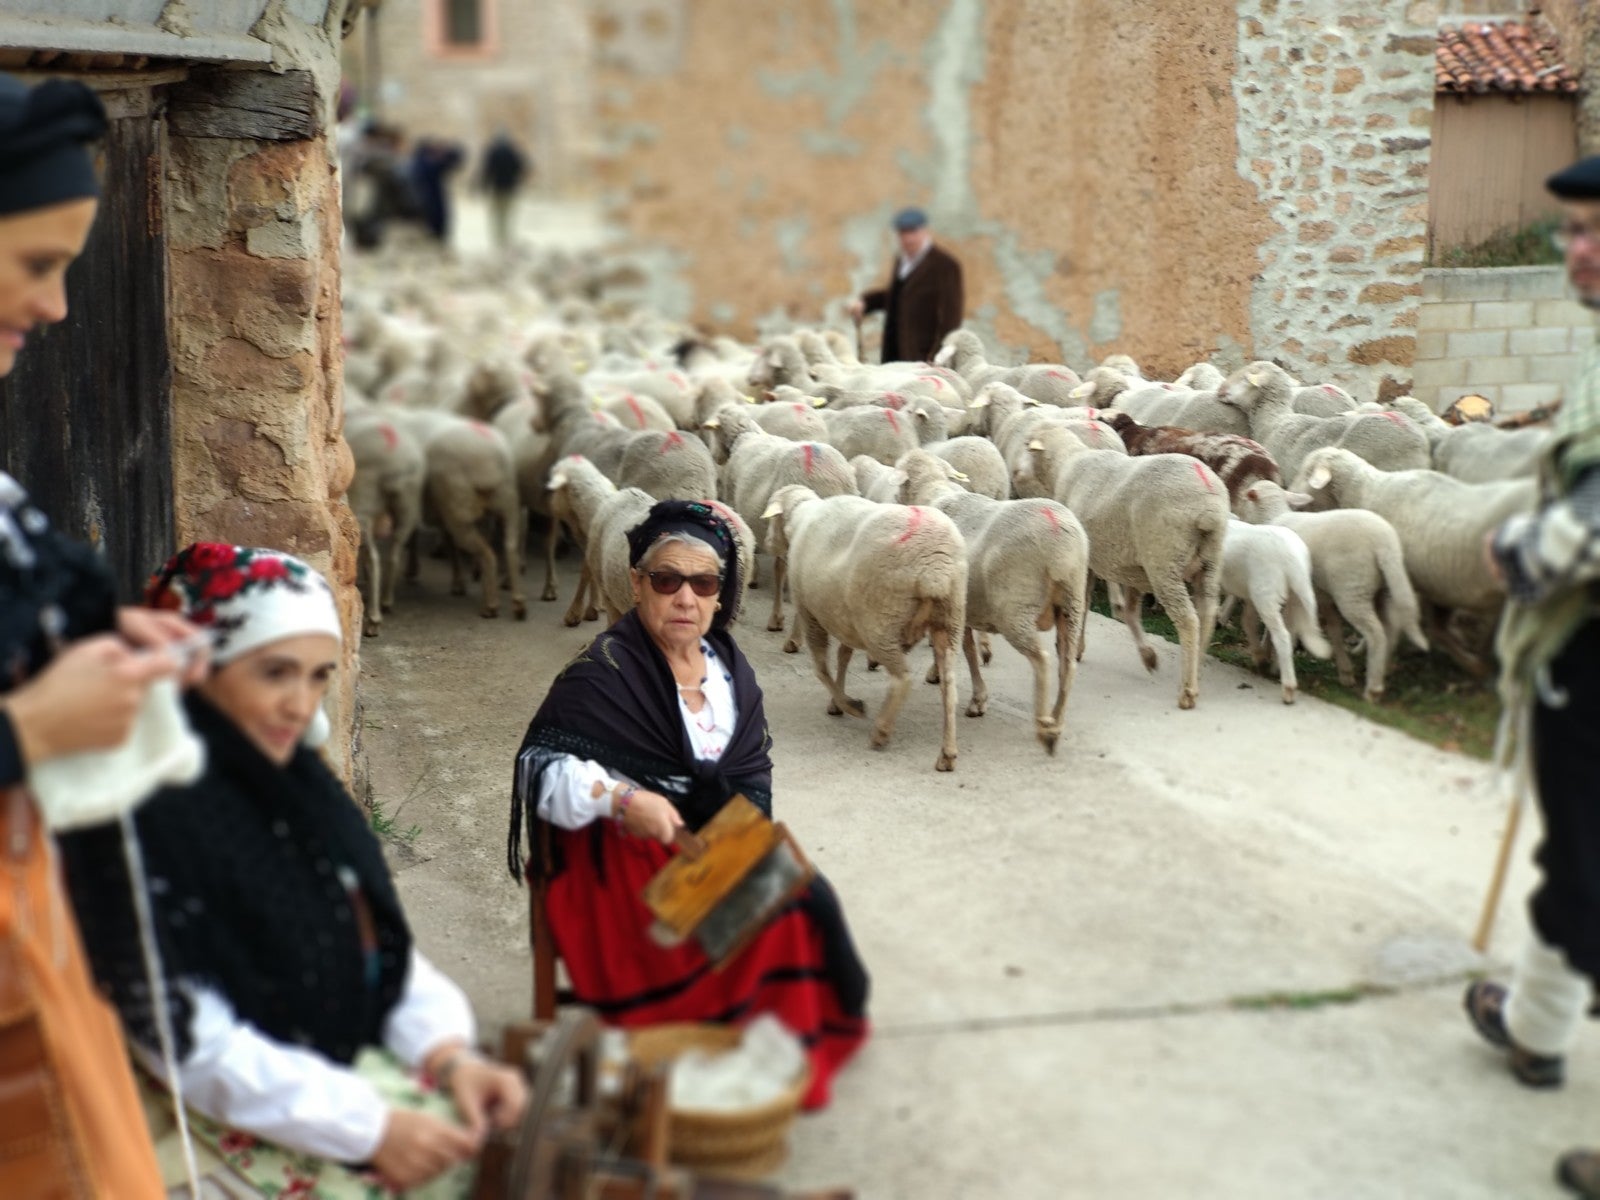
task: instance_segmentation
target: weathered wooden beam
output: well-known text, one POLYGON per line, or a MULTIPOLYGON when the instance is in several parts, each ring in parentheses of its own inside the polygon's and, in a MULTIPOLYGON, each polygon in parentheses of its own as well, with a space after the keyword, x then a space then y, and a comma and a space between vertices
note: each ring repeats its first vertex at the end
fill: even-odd
POLYGON ((323 130, 323 107, 312 73, 296 69, 278 74, 266 71, 214 70, 194 73, 187 84, 172 89, 168 110, 169 130, 175 136, 205 138, 234 138, 264 140, 293 140, 311 138, 323 130))

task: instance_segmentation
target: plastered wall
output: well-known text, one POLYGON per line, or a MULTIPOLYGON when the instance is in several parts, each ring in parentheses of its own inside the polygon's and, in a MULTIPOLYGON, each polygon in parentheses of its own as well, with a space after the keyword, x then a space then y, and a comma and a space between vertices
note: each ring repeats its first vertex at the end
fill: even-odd
POLYGON ((1422 258, 1435 3, 1388 4, 1380 16, 1353 15, 1340 0, 1246 0, 1214 4, 1119 3, 1109 0, 774 1, 758 8, 732 0, 602 0, 593 26, 603 194, 612 216, 661 249, 662 302, 704 322, 745 333, 839 315, 842 297, 885 276, 893 247, 886 220, 904 202, 928 207, 940 239, 966 263, 970 325, 1021 354, 1081 364, 1115 351, 1133 353, 1152 373, 1175 373, 1197 358, 1277 357, 1295 371, 1372 391, 1408 382, 1422 258))

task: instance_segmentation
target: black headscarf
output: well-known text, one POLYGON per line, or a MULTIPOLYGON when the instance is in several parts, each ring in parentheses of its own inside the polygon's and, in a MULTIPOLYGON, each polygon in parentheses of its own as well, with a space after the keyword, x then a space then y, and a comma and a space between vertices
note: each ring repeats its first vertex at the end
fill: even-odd
MULTIPOLYGON (((331 1060, 350 1064, 363 1046, 381 1045, 382 1024, 399 998, 410 959, 411 936, 377 839, 362 812, 317 753, 301 745, 285 767, 275 765, 219 710, 193 692, 184 700, 190 721, 207 746, 207 768, 196 783, 159 792, 135 814, 181 1058, 191 1051, 192 989, 205 985, 224 996, 240 1018, 279 1042, 311 1047, 331 1060)), ((59 839, 69 887, 94 974, 134 1038, 154 1048, 156 1031, 117 827, 101 825, 59 839)))
POLYGON ((105 110, 95 93, 82 83, 51 78, 31 88, 0 72, 0 217, 99 195, 99 185, 87 145, 103 136, 106 128, 105 110))
POLYGON ((723 630, 737 617, 743 589, 738 566, 737 542, 732 527, 710 506, 699 501, 664 500, 654 504, 643 520, 626 533, 630 566, 637 567, 651 547, 665 534, 681 534, 700 540, 717 555, 721 564, 722 581, 719 597, 719 607, 712 619, 713 630, 723 630))

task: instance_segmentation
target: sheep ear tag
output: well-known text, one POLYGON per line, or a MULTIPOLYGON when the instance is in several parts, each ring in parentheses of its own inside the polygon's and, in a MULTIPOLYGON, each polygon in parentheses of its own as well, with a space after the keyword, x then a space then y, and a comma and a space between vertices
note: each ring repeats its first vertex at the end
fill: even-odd
POLYGON ((1313 489, 1322 489, 1330 482, 1331 473, 1326 465, 1319 465, 1313 469, 1308 478, 1308 485, 1313 489))

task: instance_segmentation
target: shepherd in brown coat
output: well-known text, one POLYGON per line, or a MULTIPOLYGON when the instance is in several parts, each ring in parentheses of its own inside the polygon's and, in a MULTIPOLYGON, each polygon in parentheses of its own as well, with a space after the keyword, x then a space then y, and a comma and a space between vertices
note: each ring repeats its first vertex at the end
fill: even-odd
POLYGON ((965 306, 961 264, 950 254, 934 243, 926 214, 918 208, 906 208, 897 213, 892 223, 901 248, 885 288, 869 291, 851 301, 849 312, 856 321, 868 312, 885 311, 881 361, 932 361, 945 336, 961 326, 965 306))

